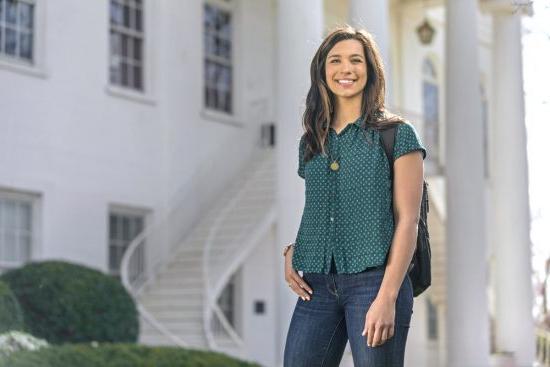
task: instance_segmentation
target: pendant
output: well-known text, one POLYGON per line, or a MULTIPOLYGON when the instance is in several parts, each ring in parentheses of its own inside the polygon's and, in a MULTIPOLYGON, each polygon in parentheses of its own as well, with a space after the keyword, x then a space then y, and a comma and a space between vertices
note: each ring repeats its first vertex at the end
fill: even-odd
POLYGON ((333 161, 330 165, 330 167, 333 171, 337 171, 339 169, 339 165, 337 161, 333 161))

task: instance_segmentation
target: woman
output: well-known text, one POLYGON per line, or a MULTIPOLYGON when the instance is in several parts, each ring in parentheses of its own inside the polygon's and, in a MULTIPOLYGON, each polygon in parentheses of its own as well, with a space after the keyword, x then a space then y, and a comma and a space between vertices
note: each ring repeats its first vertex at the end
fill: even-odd
POLYGON ((367 31, 345 26, 336 29, 327 36, 318 49, 311 63, 311 83, 302 124, 305 131, 299 142, 299 176, 305 179, 305 207, 295 243, 285 246, 285 278, 290 288, 299 295, 289 327, 284 354, 284 367, 338 366, 349 338, 355 366, 403 366, 405 345, 413 308, 412 284, 407 271, 415 249, 423 182, 423 160, 427 154, 413 126, 385 110, 384 102, 385 82, 381 57, 373 38, 367 31), (390 167, 379 132, 393 125, 396 129, 394 151, 393 186, 390 174, 390 167))

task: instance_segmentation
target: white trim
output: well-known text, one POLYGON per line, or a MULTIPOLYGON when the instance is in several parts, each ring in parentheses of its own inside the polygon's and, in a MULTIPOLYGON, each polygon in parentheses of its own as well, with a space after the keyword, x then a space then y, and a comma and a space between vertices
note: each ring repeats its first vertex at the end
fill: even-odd
POLYGON ((125 99, 129 101, 141 103, 153 106, 156 105, 156 100, 150 95, 146 93, 139 92, 139 91, 128 88, 120 87, 122 86, 114 85, 109 83, 109 84, 105 86, 105 92, 111 96, 125 99))
POLYGON ((239 127, 244 127, 245 125, 242 120, 240 120, 237 116, 231 115, 217 111, 218 110, 208 109, 202 106, 200 113, 203 118, 214 122, 218 122, 239 127))
POLYGON ((45 39, 46 41, 46 14, 47 0, 34 1, 30 2, 25 0, 24 2, 34 4, 33 17, 33 44, 32 49, 33 55, 32 62, 27 61, 14 57, 9 57, 8 55, 0 54, 0 69, 6 70, 19 73, 23 75, 42 78, 44 79, 48 77, 45 66, 46 54, 45 39))

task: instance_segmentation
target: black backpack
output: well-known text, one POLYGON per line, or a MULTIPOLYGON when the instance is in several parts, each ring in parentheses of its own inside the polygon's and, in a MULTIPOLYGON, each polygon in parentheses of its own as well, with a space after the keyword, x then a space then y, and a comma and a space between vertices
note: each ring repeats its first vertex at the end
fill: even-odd
MULTIPOLYGON (((419 295, 431 285, 431 247, 430 249, 427 215, 429 207, 427 183, 424 179, 423 186, 423 191, 420 212, 420 219, 418 225, 418 231, 416 247, 411 263, 408 269, 408 273, 412 282, 414 298, 419 295)), ((390 174, 393 188, 393 165, 394 161, 393 157, 395 136, 397 130, 395 125, 391 127, 380 131, 381 140, 387 157, 389 162, 390 174)))

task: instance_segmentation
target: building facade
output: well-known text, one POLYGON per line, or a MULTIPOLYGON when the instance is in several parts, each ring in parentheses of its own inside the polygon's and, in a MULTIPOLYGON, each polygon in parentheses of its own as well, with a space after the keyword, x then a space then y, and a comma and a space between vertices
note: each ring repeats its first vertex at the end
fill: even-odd
MULTIPOLYGON (((521 17, 528 7, 512 1, 324 0, 195 0, 191 1, 111 0, 78 3, 68 0, 0 0, 0 128, 0 272, 34 260, 63 259, 99 269, 119 278, 133 294, 140 309, 142 343, 189 346, 219 350, 269 366, 281 366, 285 337, 296 300, 284 281, 281 247, 295 238, 304 203, 303 181, 296 174, 302 111, 309 83, 309 63, 321 40, 334 26, 346 23, 368 28, 375 36, 384 57, 388 81, 387 102, 389 109, 404 116, 415 126, 428 150, 425 170, 430 189, 429 223, 433 255, 433 285, 416 299, 405 359, 412 366, 486 366, 500 352, 511 351, 518 366, 530 366, 534 358, 526 152, 521 61, 521 17), (418 32, 421 25, 432 38, 423 43, 418 32)), ((349 349, 342 364, 351 363, 349 349)))

